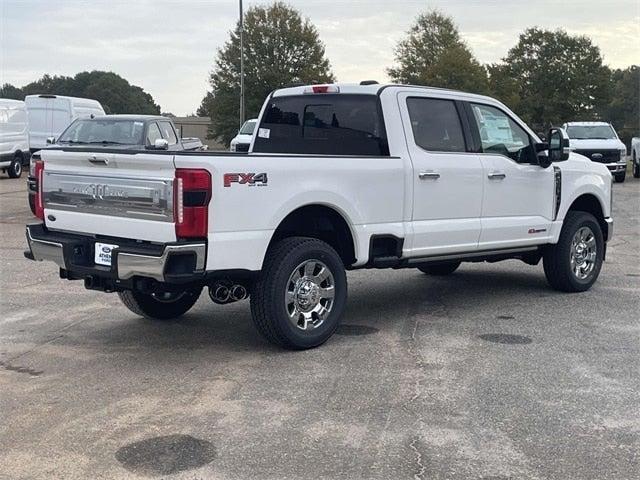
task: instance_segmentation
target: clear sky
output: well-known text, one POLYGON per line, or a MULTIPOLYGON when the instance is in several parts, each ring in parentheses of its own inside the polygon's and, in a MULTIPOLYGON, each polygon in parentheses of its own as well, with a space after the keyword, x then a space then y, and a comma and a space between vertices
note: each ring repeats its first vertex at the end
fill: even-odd
MULTIPOLYGON (((114 71, 151 94, 164 111, 179 115, 195 112, 208 86, 207 81, 217 48, 225 42, 237 19, 239 3, 235 0, 0 0, 0 82, 21 86, 46 74, 73 75, 80 71, 97 69, 114 71)), ((440 1, 388 0, 288 0, 289 4, 298 9, 317 26, 333 70, 339 81, 386 80, 385 68, 392 64, 394 46, 407 30, 418 13, 429 8, 437 8, 455 19, 466 42, 481 62, 495 62, 502 58, 517 39, 518 34, 527 27, 562 28, 573 34, 587 34, 601 49, 605 63, 613 67, 624 67, 640 63, 640 0, 444 0, 440 1)), ((258 0, 245 0, 245 9, 252 5, 270 3, 258 0)))

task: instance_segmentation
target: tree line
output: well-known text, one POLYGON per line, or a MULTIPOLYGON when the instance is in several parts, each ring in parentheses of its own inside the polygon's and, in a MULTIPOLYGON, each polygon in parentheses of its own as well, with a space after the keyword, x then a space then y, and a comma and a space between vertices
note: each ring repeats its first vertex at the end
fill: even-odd
POLYGON ((73 77, 65 76, 53 76, 45 75, 41 78, 20 88, 14 86, 10 84, 5 84, 0 87, 0 98, 23 100, 25 96, 35 94, 53 94, 95 99, 101 103, 106 113, 111 114, 119 113, 124 114, 128 113, 139 114, 160 114, 160 106, 155 103, 154 99, 139 86, 132 85, 126 80, 113 72, 97 71, 79 73, 73 77))
MULTIPOLYGON (((600 50, 588 37, 571 35, 562 30, 553 31, 535 27, 526 29, 500 62, 484 65, 477 60, 463 39, 453 19, 439 11, 428 11, 418 16, 394 51, 394 64, 385 70, 393 82, 449 88, 493 96, 501 100, 533 128, 540 131, 570 120, 610 120, 627 145, 631 137, 640 133, 640 66, 633 65, 625 69, 611 69, 604 64, 600 50)), ((247 118, 257 116, 266 96, 275 89, 298 83, 323 83, 336 81, 316 27, 296 10, 281 1, 267 6, 252 6, 244 14, 245 105, 247 118)), ((160 110, 151 95, 112 72, 93 71, 80 73, 72 77, 47 75, 21 88, 6 84, 0 88, 0 97, 22 99, 27 94, 48 93, 93 98, 100 101, 108 113, 159 114, 160 110)), ((202 100, 197 113, 211 118, 210 137, 227 144, 238 130, 240 86, 240 26, 238 22, 225 44, 218 49, 209 80, 211 89, 202 100)))
MULTIPOLYGON (((640 134, 640 68, 636 65, 623 69, 610 69, 604 63, 599 49, 587 36, 573 36, 562 30, 551 31, 535 27, 526 29, 500 62, 484 65, 478 61, 462 38, 452 18, 438 11, 427 11, 417 17, 404 38, 395 46, 394 65, 385 70, 393 82, 449 88, 493 96, 501 100, 533 128, 543 130, 570 120, 609 120, 628 144, 632 135, 640 134)), ((297 83, 321 83, 335 80, 322 42, 314 25, 296 10, 280 1, 268 6, 253 6, 244 14, 245 90, 247 119, 257 116, 265 98, 274 89, 297 83)), ((239 23, 227 41, 218 51, 210 78, 211 89, 201 103, 197 114, 211 117, 211 135, 227 144, 237 131, 239 114, 240 72, 239 23)))

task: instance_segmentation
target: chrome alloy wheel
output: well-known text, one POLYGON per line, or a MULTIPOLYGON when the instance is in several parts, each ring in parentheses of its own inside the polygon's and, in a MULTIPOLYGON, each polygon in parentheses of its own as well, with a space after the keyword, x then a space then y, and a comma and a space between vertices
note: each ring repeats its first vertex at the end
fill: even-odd
POLYGON ((329 315, 333 307, 335 294, 335 281, 333 275, 327 266, 323 262, 313 259, 302 262, 294 269, 287 282, 285 296, 285 306, 291 322, 298 328, 302 330, 312 330, 319 327, 329 315))
POLYGON ((572 240, 570 252, 570 263, 572 271, 578 280, 583 280, 587 279, 594 269, 596 264, 597 248, 595 236, 591 228, 584 226, 577 230, 572 240))

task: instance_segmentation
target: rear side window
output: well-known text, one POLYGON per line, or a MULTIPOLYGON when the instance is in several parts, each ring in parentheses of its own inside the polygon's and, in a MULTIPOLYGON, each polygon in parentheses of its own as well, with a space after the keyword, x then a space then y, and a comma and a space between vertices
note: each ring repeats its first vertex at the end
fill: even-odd
POLYGON ((253 148, 253 152, 275 153, 383 156, 389 155, 385 129, 378 102, 378 97, 373 95, 325 94, 311 94, 307 95, 272 98, 267 106, 257 133, 253 148))
POLYGON ((407 105, 415 142, 419 146, 427 151, 450 152, 466 152, 466 147, 462 127, 459 115, 454 102, 450 100, 417 97, 407 98, 407 105))

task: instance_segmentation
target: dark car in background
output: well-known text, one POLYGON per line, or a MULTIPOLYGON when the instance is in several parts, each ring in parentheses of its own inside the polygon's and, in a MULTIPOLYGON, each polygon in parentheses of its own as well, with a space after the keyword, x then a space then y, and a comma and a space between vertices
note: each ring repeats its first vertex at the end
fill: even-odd
MULTIPOLYGON (((150 151, 164 150, 171 151, 194 151, 206 149, 198 138, 180 138, 171 119, 163 116, 143 115, 105 115, 91 118, 79 118, 72 122, 57 139, 52 137, 47 140, 48 148, 58 148, 62 147, 67 149, 82 148, 118 150, 131 150, 150 151)), ((31 211, 35 213, 35 196, 37 192, 37 184, 33 170, 34 160, 40 160, 39 152, 35 152, 31 158, 31 167, 28 179, 29 204, 31 211)))

